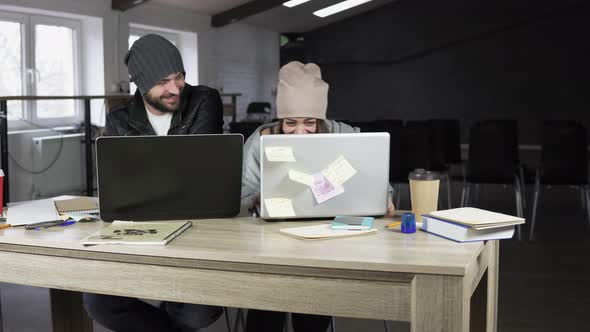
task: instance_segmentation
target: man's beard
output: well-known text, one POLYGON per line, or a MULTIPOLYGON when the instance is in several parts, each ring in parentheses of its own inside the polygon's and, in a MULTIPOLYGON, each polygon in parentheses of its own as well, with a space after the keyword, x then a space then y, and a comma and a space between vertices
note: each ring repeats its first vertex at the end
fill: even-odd
POLYGON ((172 97, 176 94, 169 94, 163 95, 158 98, 154 98, 148 92, 144 97, 145 102, 159 111, 163 113, 171 113, 175 112, 179 110, 182 103, 182 89, 179 93, 178 103, 174 106, 170 107, 163 103, 163 99, 172 97))

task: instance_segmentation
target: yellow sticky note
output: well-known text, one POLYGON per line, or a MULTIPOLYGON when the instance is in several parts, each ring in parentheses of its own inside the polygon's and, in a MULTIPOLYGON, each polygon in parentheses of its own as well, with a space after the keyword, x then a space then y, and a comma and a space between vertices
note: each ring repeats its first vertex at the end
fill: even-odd
POLYGON ((283 198, 272 198, 268 199, 264 199, 265 206, 267 210, 270 217, 295 217, 296 215, 293 208, 291 199, 283 198))
POLYGON ((293 154, 292 147, 288 146, 281 147, 265 147, 265 152, 267 160, 273 162, 294 162, 296 161, 293 154))
POLYGON ((308 174, 293 170, 289 170, 289 178, 294 181, 297 182, 301 183, 308 186, 312 186, 313 184, 313 176, 308 174))
POLYGON ((343 184, 349 179, 357 173, 357 172, 347 160, 344 156, 340 156, 335 160, 325 169, 323 171, 324 176, 331 182, 334 184, 343 184))

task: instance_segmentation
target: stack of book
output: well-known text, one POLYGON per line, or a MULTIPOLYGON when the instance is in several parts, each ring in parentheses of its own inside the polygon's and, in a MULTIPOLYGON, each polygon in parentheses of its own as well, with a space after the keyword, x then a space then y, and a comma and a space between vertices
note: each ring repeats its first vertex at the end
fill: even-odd
POLYGON ((500 213, 469 207, 437 211, 423 215, 421 230, 458 242, 468 242, 490 240, 508 239, 513 237, 514 233, 514 226, 525 223, 525 219, 500 213))

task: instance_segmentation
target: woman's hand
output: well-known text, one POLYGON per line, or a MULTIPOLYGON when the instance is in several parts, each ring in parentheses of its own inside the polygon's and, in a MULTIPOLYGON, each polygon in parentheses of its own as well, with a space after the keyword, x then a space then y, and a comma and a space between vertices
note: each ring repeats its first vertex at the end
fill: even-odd
POLYGON ((258 209, 260 206, 260 193, 256 193, 254 196, 254 197, 248 211, 253 214, 253 217, 260 217, 258 209))
POLYGON ((393 217, 395 213, 395 207, 391 199, 388 199, 387 206, 387 212, 385 216, 386 217, 393 217))

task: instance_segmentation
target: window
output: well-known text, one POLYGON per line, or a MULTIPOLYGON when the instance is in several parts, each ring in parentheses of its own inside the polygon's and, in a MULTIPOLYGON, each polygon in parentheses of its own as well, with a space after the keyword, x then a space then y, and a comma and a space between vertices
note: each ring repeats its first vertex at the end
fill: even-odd
MULTIPOLYGON (((175 45, 175 46, 179 47, 179 35, 176 33, 165 31, 160 30, 156 28, 152 28, 143 26, 141 28, 134 24, 130 24, 130 33, 128 41, 128 48, 131 48, 134 42, 143 36, 149 34, 157 34, 165 38, 175 45)), ((137 88, 134 83, 130 82, 130 93, 134 95, 137 88)))
MULTIPOLYGON (((42 96, 70 96, 79 94, 80 90, 78 71, 80 66, 78 51, 80 27, 81 23, 75 20, 45 16, 20 14, 0 12, 0 71, 3 75, 0 79, 0 95, 7 96, 35 95, 42 96)), ((67 100, 12 101, 8 103, 8 119, 15 121, 42 123, 46 125, 62 124, 75 121, 78 117, 78 101, 67 100)))

